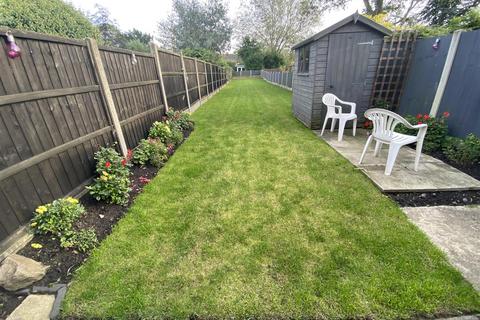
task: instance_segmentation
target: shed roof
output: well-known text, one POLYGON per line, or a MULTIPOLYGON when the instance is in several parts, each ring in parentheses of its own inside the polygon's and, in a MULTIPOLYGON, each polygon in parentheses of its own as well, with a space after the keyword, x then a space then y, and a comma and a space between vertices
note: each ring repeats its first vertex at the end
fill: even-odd
POLYGON ((317 40, 321 38, 339 28, 351 22, 357 23, 359 22, 364 24, 375 30, 376 30, 386 35, 391 35, 392 31, 389 29, 364 16, 362 16, 357 12, 324 29, 318 33, 308 38, 293 46, 292 49, 296 49, 309 43, 317 40))

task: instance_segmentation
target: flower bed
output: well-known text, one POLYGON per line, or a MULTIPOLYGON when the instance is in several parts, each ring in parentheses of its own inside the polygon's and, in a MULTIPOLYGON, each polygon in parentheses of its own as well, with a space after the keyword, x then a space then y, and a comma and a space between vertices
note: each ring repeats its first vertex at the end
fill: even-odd
MULTIPOLYGON (((179 145, 188 137, 193 129, 193 124, 181 113, 171 111, 162 123, 168 123, 169 119, 175 117, 181 117, 181 125, 176 126, 182 136, 175 138, 175 145, 168 145, 165 149, 166 155, 163 160, 152 165, 148 160, 138 164, 130 164, 124 159, 113 153, 115 149, 103 148, 96 154, 97 166, 97 177, 92 185, 88 187, 90 191, 78 201, 72 198, 57 200, 73 206, 78 205, 81 212, 79 217, 75 219, 71 228, 76 231, 91 230, 99 243, 111 233, 113 227, 127 212, 135 198, 157 173, 179 145), (120 193, 114 188, 120 183, 125 194, 120 193), (123 185, 122 179, 127 177, 127 184, 123 185)), ((66 240, 60 241, 61 235, 54 226, 47 225, 50 230, 54 230, 56 235, 49 232, 36 232, 34 237, 18 254, 35 260, 50 266, 44 278, 34 284, 34 286, 48 286, 55 283, 68 283, 71 279, 75 270, 79 268, 91 253, 91 247, 84 248, 75 244, 65 245, 66 240)), ((6 318, 23 300, 26 296, 18 295, 0 288, 0 303, 2 307, 0 318, 6 318)), ((31 224, 32 231, 37 230, 42 217, 47 214, 49 208, 53 205, 41 205, 37 210, 31 224)), ((134 158, 136 151, 129 152, 129 158, 134 158)), ((161 126, 160 121, 153 126, 161 126)), ((177 122, 168 124, 174 126, 177 122)))

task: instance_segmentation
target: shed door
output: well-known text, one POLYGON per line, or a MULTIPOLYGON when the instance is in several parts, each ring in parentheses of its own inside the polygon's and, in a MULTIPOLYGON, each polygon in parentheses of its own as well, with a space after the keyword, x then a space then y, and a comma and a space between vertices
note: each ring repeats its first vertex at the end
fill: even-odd
POLYGON ((329 39, 327 69, 326 82, 325 91, 333 93, 343 100, 349 101, 357 103, 357 110, 366 108, 363 104, 368 103, 368 99, 370 92, 366 92, 367 82, 366 84, 370 51, 374 48, 373 41, 378 40, 379 36, 369 32, 361 32, 357 33, 346 33, 330 34, 329 39))

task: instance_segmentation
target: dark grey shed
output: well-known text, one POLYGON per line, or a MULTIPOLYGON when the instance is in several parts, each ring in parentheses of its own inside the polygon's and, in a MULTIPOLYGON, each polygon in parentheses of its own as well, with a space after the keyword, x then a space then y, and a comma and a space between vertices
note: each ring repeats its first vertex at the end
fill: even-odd
POLYGON ((357 114, 361 120, 364 111, 368 108, 372 87, 381 50, 384 36, 392 34, 390 30, 365 17, 355 13, 299 43, 292 48, 295 52, 295 62, 293 70, 293 100, 292 107, 294 115, 309 128, 317 129, 322 126, 326 109, 321 102, 323 94, 329 92, 336 94, 342 100, 357 102, 357 114))

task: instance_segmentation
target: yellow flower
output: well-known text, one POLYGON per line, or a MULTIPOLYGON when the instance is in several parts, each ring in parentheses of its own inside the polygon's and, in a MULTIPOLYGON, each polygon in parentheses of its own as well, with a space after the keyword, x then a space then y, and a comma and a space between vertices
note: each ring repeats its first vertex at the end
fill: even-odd
POLYGON ((31 246, 32 248, 37 249, 41 249, 43 246, 41 244, 37 243, 32 243, 31 246))
POLYGON ((102 176, 101 175, 100 180, 105 181, 109 180, 108 179, 106 176, 102 176))
POLYGON ((102 173, 104 176, 108 176, 109 174, 105 171, 102 172, 102 173))
POLYGON ((34 222, 30 224, 31 227, 35 227, 37 224, 38 223, 34 222))
POLYGON ((46 206, 39 206, 35 211, 36 213, 41 214, 45 213, 48 209, 46 206))
POLYGON ((76 199, 72 197, 68 197, 67 200, 69 202, 72 204, 78 204, 79 201, 76 199))

